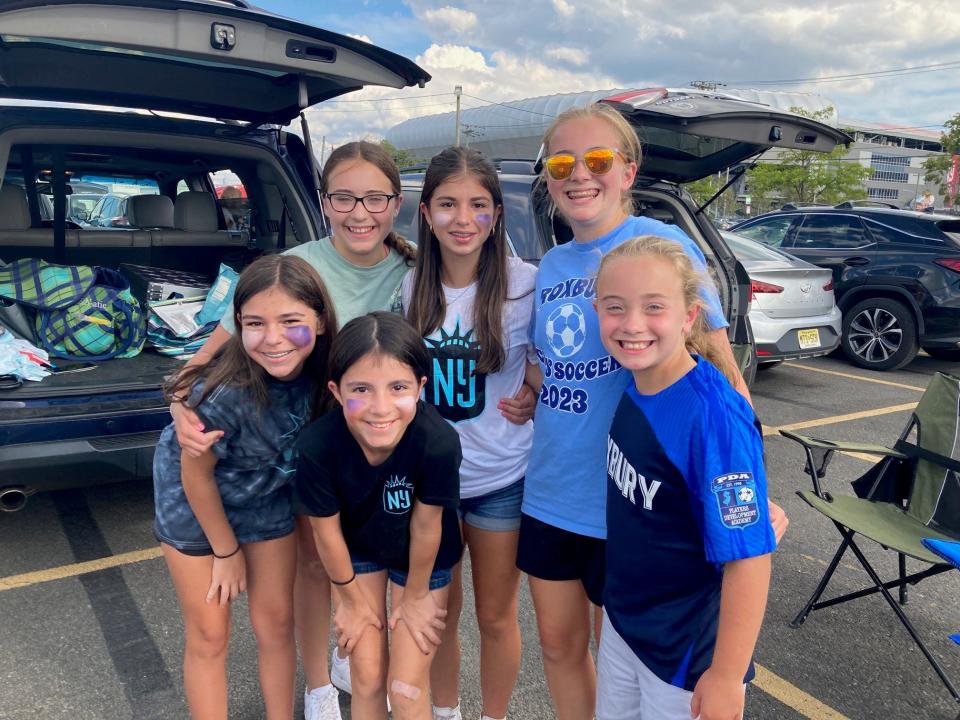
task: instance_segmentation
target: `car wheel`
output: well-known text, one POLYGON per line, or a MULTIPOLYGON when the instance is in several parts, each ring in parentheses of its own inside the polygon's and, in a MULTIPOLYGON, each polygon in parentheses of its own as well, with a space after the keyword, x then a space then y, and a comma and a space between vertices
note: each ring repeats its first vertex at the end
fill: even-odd
POLYGON ((861 301, 843 313, 842 336, 841 343, 845 354, 852 363, 861 367, 874 370, 893 370, 901 368, 913 360, 918 351, 916 324, 909 308, 897 301, 882 297, 861 301))
POLYGON ((758 371, 766 371, 775 367, 779 365, 784 361, 781 360, 774 360, 776 361, 763 362, 759 363, 757 367, 758 371))
POLYGON ((925 352, 932 357, 940 360, 957 362, 960 361, 960 348, 929 347, 923 347, 925 352))

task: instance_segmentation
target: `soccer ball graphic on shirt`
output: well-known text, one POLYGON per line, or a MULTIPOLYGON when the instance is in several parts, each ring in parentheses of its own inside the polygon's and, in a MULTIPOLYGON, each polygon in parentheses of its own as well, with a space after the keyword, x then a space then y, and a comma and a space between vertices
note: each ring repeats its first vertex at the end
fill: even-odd
POLYGON ((750 487, 744 486, 739 488, 738 493, 738 498, 741 503, 748 503, 752 501, 754 497, 754 491, 750 487))
POLYGON ((581 349, 586 338, 586 321, 582 311, 576 304, 564 304, 553 310, 548 316, 545 329, 549 346, 558 355, 563 358, 570 357, 581 349))

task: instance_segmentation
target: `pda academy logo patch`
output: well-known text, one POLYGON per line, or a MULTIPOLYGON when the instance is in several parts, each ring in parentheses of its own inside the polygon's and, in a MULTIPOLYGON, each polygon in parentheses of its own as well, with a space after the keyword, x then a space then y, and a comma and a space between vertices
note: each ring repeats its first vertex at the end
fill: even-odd
POLYGON ((385 512, 392 514, 404 514, 410 511, 413 501, 413 485, 407 480, 405 476, 402 477, 391 475, 384 485, 383 494, 383 507, 385 512))
POLYGON ((757 522, 759 518, 756 484, 752 473, 746 472, 722 474, 711 482, 711 488, 717 499, 719 512, 721 521, 725 527, 732 529, 744 528, 757 522))

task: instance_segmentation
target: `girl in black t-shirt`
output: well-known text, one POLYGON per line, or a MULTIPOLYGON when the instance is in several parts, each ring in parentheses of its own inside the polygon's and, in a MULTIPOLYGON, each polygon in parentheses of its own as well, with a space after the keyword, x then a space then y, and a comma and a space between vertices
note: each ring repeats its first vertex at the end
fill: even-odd
POLYGON ((428 375, 428 357, 420 336, 400 316, 379 311, 355 319, 344 326, 331 349, 329 389, 342 407, 311 424, 300 436, 296 484, 299 512, 309 515, 320 557, 335 589, 335 626, 339 646, 349 655, 352 684, 352 717, 358 720, 386 720, 388 693, 395 719, 431 720, 429 672, 443 626, 452 567, 459 561, 462 550, 457 514, 461 454, 458 433, 431 407, 417 400, 428 375), (392 612, 387 620, 385 602, 389 582, 392 612), (387 626, 392 632, 389 652, 387 648, 387 626))

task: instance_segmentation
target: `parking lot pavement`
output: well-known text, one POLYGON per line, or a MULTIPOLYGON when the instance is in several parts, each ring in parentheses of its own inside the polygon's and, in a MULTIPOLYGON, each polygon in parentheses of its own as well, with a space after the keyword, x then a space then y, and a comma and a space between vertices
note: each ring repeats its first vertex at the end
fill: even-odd
MULTIPOLYGON (((180 676, 181 628, 173 591, 152 536, 152 495, 148 485, 130 483, 34 496, 22 512, 0 516, 0 680, 0 719, 185 718, 180 676)), ((795 490, 808 487, 799 446, 776 433, 786 425, 811 435, 876 442, 893 442, 932 372, 956 368, 923 356, 896 373, 871 373, 830 358, 784 364, 759 374, 752 394, 765 431, 770 494, 790 514, 791 526, 776 557, 768 613, 757 651, 758 676, 748 690, 748 717, 761 720, 903 718, 954 720, 958 708, 886 604, 877 595, 813 613, 799 631, 787 626, 813 589, 841 538, 830 523, 795 496, 795 490)), ((906 612, 954 681, 960 683, 960 649, 945 637, 960 630, 960 573, 950 572, 911 589, 906 612)), ((253 640, 242 600, 236 608, 230 666, 231 718, 261 718, 253 640)), ((512 718, 553 718, 542 673, 531 601, 524 587, 520 618, 524 641, 522 674, 511 708, 512 718)), ((478 640, 475 620, 465 611, 462 624, 464 717, 479 715, 478 640)), ((828 476, 832 493, 847 492, 847 483, 870 467, 861 457, 837 456, 828 476)), ((852 557, 844 559, 826 595, 862 587, 867 579, 852 557)), ((875 544, 863 542, 863 550, 883 574, 893 577, 895 566, 875 544)))

